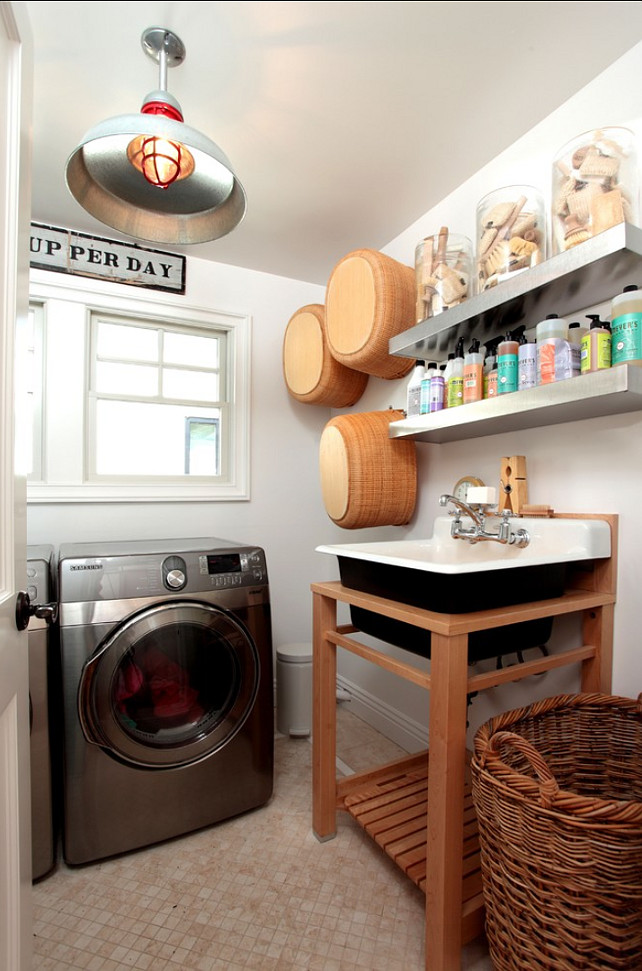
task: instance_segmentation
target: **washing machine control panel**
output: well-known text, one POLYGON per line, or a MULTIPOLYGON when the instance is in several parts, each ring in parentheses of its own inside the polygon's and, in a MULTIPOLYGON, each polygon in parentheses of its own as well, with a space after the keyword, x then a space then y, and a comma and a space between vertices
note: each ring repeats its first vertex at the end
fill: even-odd
POLYGON ((249 545, 245 547, 222 540, 161 541, 166 549, 159 553, 155 542, 149 541, 121 545, 105 544, 94 552, 85 544, 61 546, 59 562, 59 599, 68 623, 77 623, 73 605, 146 598, 166 594, 177 595, 195 595, 228 591, 235 596, 246 594, 257 600, 260 587, 267 598, 268 578, 265 553, 261 548, 249 545))
POLYGON ((266 574, 264 554, 259 549, 249 551, 227 551, 210 553, 198 555, 200 575, 210 577, 214 588, 226 588, 242 586, 252 583, 266 582, 266 574))

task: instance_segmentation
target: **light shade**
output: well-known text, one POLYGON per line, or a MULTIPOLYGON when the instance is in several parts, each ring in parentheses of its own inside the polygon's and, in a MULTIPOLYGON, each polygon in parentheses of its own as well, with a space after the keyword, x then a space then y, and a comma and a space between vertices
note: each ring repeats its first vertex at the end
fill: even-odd
MULTIPOLYGON (((246 212, 246 195, 227 158, 220 148, 202 133, 171 117, 141 112, 107 119, 89 130, 67 160, 66 179, 69 190, 84 209, 107 225, 127 235, 148 241, 181 244, 205 242, 225 235, 238 225, 246 212), (140 168, 127 157, 130 144, 142 136, 160 138, 183 146, 193 159, 193 171, 164 188, 148 183, 140 168)), ((147 95, 146 103, 153 99, 166 102, 180 110, 180 106, 164 89, 147 95)), ((143 36, 144 48, 146 35, 161 28, 151 28, 143 36)), ((164 31, 164 37, 176 40, 175 36, 164 31)))

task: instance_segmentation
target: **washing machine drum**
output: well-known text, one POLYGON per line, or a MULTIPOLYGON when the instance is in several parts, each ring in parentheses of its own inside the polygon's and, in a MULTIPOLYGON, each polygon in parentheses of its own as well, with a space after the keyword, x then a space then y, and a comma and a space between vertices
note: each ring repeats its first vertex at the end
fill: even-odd
POLYGON ((103 641, 83 669, 78 698, 79 716, 85 737, 122 762, 153 769, 176 767, 205 759, 237 734, 254 705, 259 683, 259 658, 253 639, 241 621, 229 612, 205 603, 190 601, 172 601, 147 608, 125 620, 103 641))

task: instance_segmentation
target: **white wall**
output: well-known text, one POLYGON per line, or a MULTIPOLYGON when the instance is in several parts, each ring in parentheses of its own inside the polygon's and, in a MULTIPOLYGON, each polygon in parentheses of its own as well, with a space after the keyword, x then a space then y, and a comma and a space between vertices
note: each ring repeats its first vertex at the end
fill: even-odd
MULTIPOLYGON (((642 414, 630 414, 482 438, 444 445, 418 444, 421 492, 415 517, 409 527, 397 530, 397 538, 430 535, 433 517, 439 513, 438 495, 451 491, 454 483, 464 472, 478 473, 487 484, 498 483, 500 458, 505 455, 524 454, 527 460, 530 502, 551 504, 556 510, 620 513, 620 548, 618 594, 615 623, 614 692, 634 696, 642 690, 642 649, 639 632, 642 520, 639 483, 642 477, 642 414)), ((384 251, 402 262, 413 266, 415 244, 444 225, 475 239, 475 206, 486 192, 506 184, 535 184, 549 199, 551 162, 557 150, 576 134, 599 126, 626 125, 638 135, 638 162, 642 161, 642 93, 637 82, 642 73, 642 43, 638 45, 613 66, 391 242, 384 251)), ((340 673, 386 704, 394 705, 424 724, 427 700, 423 693, 404 685, 401 690, 395 680, 369 665, 341 654, 340 673)), ((487 692, 474 701, 470 720, 475 725, 494 712, 565 689, 570 676, 551 675, 487 692)), ((404 405, 406 379, 391 382, 371 378, 366 393, 357 406, 359 411, 404 405)), ((630 281, 642 285, 642 266, 638 278, 630 281)), ((576 690, 576 678, 571 678, 570 690, 576 690)), ((357 541, 352 536, 343 542, 357 541)))

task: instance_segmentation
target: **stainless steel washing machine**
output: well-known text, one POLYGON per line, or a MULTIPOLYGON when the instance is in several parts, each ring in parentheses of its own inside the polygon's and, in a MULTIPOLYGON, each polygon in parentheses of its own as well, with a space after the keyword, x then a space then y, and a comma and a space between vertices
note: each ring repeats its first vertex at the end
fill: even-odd
POLYGON ((69 864, 82 864, 178 836, 262 805, 271 797, 273 782, 273 736, 272 644, 267 570, 264 550, 219 539, 191 539, 150 542, 65 545, 60 547, 58 572, 60 645, 62 669, 64 738, 63 757, 63 854, 69 864))
POLYGON ((53 767, 56 757, 57 739, 53 732, 55 720, 52 716, 52 707, 55 703, 55 652, 51 622, 53 617, 50 611, 49 621, 41 610, 53 600, 53 547, 48 545, 27 547, 27 593, 34 612, 29 618, 28 633, 30 713, 31 726, 30 739, 31 773, 32 849, 32 876, 34 880, 41 878, 54 867, 56 856, 57 814, 54 800, 53 767))

